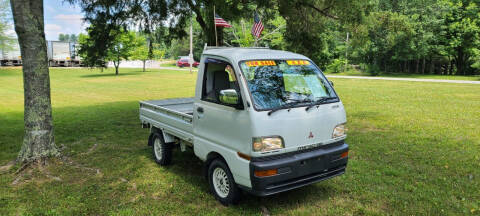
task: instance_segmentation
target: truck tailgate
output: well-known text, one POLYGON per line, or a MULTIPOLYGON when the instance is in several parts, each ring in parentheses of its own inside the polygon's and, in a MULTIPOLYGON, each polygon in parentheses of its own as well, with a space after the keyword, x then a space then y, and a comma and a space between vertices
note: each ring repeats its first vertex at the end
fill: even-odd
POLYGON ((154 100, 148 101, 140 101, 140 119, 143 124, 149 124, 165 131, 182 139, 189 141, 193 140, 193 114, 194 98, 179 98, 177 99, 154 100))

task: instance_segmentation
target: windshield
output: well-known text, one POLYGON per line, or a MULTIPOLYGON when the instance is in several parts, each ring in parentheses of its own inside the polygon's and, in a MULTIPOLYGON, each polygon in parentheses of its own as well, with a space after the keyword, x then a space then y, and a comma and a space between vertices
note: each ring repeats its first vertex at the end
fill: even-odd
POLYGON ((257 110, 269 110, 287 106, 294 103, 299 106, 306 106, 317 103, 320 101, 324 103, 333 102, 328 100, 333 100, 338 101, 338 98, 331 86, 318 68, 309 61, 303 60, 256 60, 254 61, 244 61, 240 63, 240 67, 244 76, 245 76, 250 93, 251 93, 254 105, 257 110))

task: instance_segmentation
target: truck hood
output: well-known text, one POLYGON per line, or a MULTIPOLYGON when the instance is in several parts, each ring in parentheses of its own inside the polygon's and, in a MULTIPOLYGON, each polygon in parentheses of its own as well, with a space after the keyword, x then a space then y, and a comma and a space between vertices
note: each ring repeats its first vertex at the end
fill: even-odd
POLYGON ((296 151, 307 148, 311 148, 345 139, 345 137, 341 137, 336 139, 332 139, 332 135, 334 128, 338 125, 346 122, 346 116, 344 107, 342 103, 325 104, 318 107, 320 108, 312 108, 306 112, 305 107, 294 108, 290 110, 280 110, 268 116, 267 112, 254 112, 252 122, 253 126, 252 131, 255 137, 278 136, 283 138, 285 149, 277 151, 262 153, 252 152, 252 156, 264 156, 296 151))

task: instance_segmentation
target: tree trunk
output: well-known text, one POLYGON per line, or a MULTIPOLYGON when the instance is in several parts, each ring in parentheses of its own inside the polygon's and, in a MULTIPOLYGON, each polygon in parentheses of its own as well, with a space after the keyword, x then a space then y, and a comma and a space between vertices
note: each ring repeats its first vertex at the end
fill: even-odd
POLYGON ((384 71, 384 73, 388 73, 387 64, 385 58, 383 61, 384 71))
POLYGON ((197 3, 196 5, 195 2, 191 0, 187 0, 186 2, 194 13, 195 13, 196 20, 202 29, 205 34, 206 40, 209 46, 214 46, 216 45, 215 38, 214 27, 213 2, 211 1, 206 1, 206 5, 204 5, 205 10, 202 14, 201 4, 197 3))
POLYGON ((116 57, 118 58, 112 62, 114 62, 115 70, 115 75, 118 75, 119 74, 119 70, 118 70, 120 62, 120 57, 116 57))
POLYGON ((448 75, 453 75, 453 68, 454 64, 453 60, 451 61, 450 62, 450 67, 449 65, 448 75))
POLYGON ((457 70, 456 75, 466 75, 465 70, 465 69, 464 65, 468 64, 466 63, 464 54, 463 49, 459 49, 457 52, 456 65, 457 70))
POLYGON ((418 74, 419 72, 419 67, 420 59, 417 58, 416 61, 416 69, 415 73, 418 74))
POLYGON ((60 154, 58 149, 55 144, 50 91, 50 83, 46 43, 44 31, 43 0, 11 0, 11 5, 15 26, 15 30, 17 34, 20 47, 23 64, 24 100, 24 135, 23 144, 17 158, 17 162, 29 162, 42 160, 48 157, 57 156, 60 154))
POLYGON ((147 71, 145 69, 146 60, 143 60, 143 72, 147 71))
POLYGON ((115 75, 118 75, 119 73, 119 62, 115 64, 115 75))
POLYGON ((217 27, 218 41, 218 46, 224 46, 224 33, 223 29, 225 28, 221 27, 217 27))
POLYGON ((435 74, 435 63, 433 59, 430 59, 430 74, 435 74))
POLYGON ((423 57, 422 70, 422 74, 425 74, 426 63, 426 59, 427 58, 423 57))
POLYGON ((410 73, 411 72, 410 67, 411 69, 411 62, 412 61, 408 60, 407 65, 407 73, 410 73))
POLYGON ((465 73, 465 69, 464 65, 468 64, 467 63, 466 61, 465 63, 465 59, 463 55, 463 52, 459 53, 459 55, 456 66, 457 66, 457 71, 456 75, 466 75, 465 73))

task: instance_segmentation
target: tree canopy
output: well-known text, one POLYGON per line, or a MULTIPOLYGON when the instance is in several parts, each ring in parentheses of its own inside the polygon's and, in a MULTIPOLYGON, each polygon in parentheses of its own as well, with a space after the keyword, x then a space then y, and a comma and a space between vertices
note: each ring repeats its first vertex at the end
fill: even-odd
POLYGON ((66 34, 60 33, 59 36, 58 40, 62 42, 69 42, 76 43, 78 39, 78 36, 74 34, 66 34))
MULTIPOLYGON (((128 1, 107 1, 69 0, 79 3, 86 15, 86 19, 91 25, 87 28, 92 46, 96 48, 87 55, 103 60, 109 47, 113 45, 115 33, 121 30, 136 29, 144 33, 149 41, 149 55, 152 56, 154 44, 176 50, 181 50, 187 46, 188 27, 193 19, 195 57, 198 58, 204 44, 215 45, 213 10, 234 26, 230 28, 217 28, 219 40, 226 46, 253 46, 255 41, 250 32, 254 12, 259 13, 265 28, 257 45, 297 52, 312 58, 321 68, 338 68, 340 61, 354 66, 359 65, 362 69, 372 73, 387 72, 451 74, 468 75, 478 73, 480 67, 479 58, 480 13, 478 0, 354 0, 300 0, 284 1, 234 0, 230 1, 208 0, 199 1, 185 0, 162 1, 158 0, 128 1)), ((88 61, 90 63, 103 63, 99 61, 88 61)))

